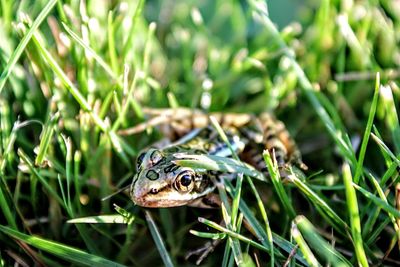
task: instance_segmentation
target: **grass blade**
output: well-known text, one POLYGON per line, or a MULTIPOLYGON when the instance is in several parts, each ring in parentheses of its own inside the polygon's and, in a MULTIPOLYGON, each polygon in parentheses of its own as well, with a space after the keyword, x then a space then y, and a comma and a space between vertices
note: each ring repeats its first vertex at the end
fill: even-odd
POLYGON ((188 154, 182 155, 177 154, 176 156, 177 160, 174 161, 177 165, 197 169, 204 169, 224 172, 233 173, 242 173, 251 177, 258 179, 262 181, 266 181, 265 177, 258 171, 251 166, 247 164, 243 164, 239 161, 234 159, 217 156, 211 155, 192 155, 188 154), (179 159, 181 157, 184 159, 179 159))
MULTIPOLYGON (((367 176, 371 182, 374 186, 376 191, 377 191, 380 198, 386 203, 388 203, 386 196, 379 184, 378 182, 372 174, 368 173, 367 172, 367 176)), ((396 221, 396 220, 393 215, 389 213, 388 215, 392 222, 394 229, 395 229, 398 240, 400 240, 400 231, 399 226, 396 221)), ((396 192, 398 192, 397 189, 396 187, 396 192)), ((379 206, 377 209, 379 210, 379 206)), ((397 196, 396 199, 398 199, 397 196)), ((396 206, 399 207, 399 205, 396 206)))
MULTIPOLYGON (((265 247, 269 248, 268 234, 267 234, 254 215, 252 211, 243 199, 242 199, 239 206, 240 210, 244 215, 245 218, 257 238, 265 247)), ((273 241, 276 245, 278 247, 289 254, 295 250, 294 245, 286 240, 276 233, 272 233, 273 237, 273 241)), ((297 260, 304 264, 307 264, 300 252, 296 252, 295 257, 297 260)), ((284 258, 279 250, 274 250, 275 256, 279 257, 280 259, 284 258)), ((233 190, 233 187, 227 180, 226 185, 228 187, 229 191, 233 190)))
POLYGON ((56 0, 50 0, 37 17, 30 28, 26 33, 15 50, 14 51, 0 77, 0 94, 8 78, 15 66, 15 65, 22 54, 25 48, 31 39, 34 33, 38 28, 51 11, 56 3, 59 2, 56 0))
POLYGON ((0 225, 0 231, 14 238, 22 241, 32 246, 42 250, 48 252, 69 262, 85 266, 120 267, 124 265, 106 259, 66 245, 56 242, 47 240, 39 237, 31 236, 22 233, 14 230, 8 227, 0 225))
POLYGON ((324 216, 328 219, 329 223, 339 231, 343 233, 346 233, 348 229, 348 226, 337 214, 326 202, 305 183, 295 175, 293 173, 287 177, 297 188, 301 190, 306 197, 318 207, 318 211, 324 216))
POLYGON ((40 166, 42 165, 47 153, 47 151, 49 147, 52 140, 52 138, 54 134, 54 127, 59 117, 59 113, 55 113, 57 114, 52 115, 49 120, 45 125, 40 137, 40 143, 38 152, 35 160, 35 164, 36 166, 40 166))
POLYGON ((393 91, 395 90, 394 86, 386 85, 381 87, 380 93, 382 105, 384 106, 385 112, 384 118, 387 125, 392 135, 394 146, 394 150, 397 154, 400 153, 400 126, 399 122, 398 113, 396 109, 396 104, 398 101, 398 97, 396 100, 393 95, 393 91))
POLYGON ((120 156, 124 163, 128 166, 130 166, 129 160, 123 148, 127 147, 121 141, 115 133, 109 129, 108 125, 93 111, 90 104, 76 87, 71 81, 53 57, 42 44, 38 40, 35 34, 31 37, 43 57, 47 63, 55 73, 59 77, 63 84, 69 92, 75 99, 79 104, 83 110, 89 113, 94 122, 103 132, 107 133, 112 143, 114 148, 117 152, 118 156, 120 156))
POLYGON ((399 166, 400 166, 400 159, 395 156, 381 139, 375 135, 376 134, 371 133, 371 136, 374 140, 387 155, 389 155, 392 160, 399 166))
MULTIPOLYGON (((228 229, 236 232, 240 232, 240 230, 237 226, 238 222, 239 209, 239 205, 241 197, 242 192, 243 174, 239 172, 237 176, 235 189, 229 216, 226 212, 227 210, 222 205, 222 212, 225 223, 228 229)), ((239 158, 228 139, 224 131, 218 121, 214 116, 210 116, 210 121, 213 126, 216 130, 221 139, 228 147, 230 151, 233 158, 238 161, 238 164, 240 167, 244 165, 239 158)), ((236 239, 229 237, 228 242, 231 246, 233 254, 236 264, 239 266, 244 264, 244 260, 239 241, 236 239)), ((230 203, 225 202, 225 206, 230 203)))
POLYGON ((275 257, 273 240, 272 231, 270 227, 270 225, 267 213, 261 198, 252 180, 247 176, 246 177, 248 182, 257 200, 257 201, 261 215, 264 221, 265 226, 265 230, 267 234, 269 246, 271 250, 271 255, 270 253, 271 259, 271 266, 275 266, 275 257))
POLYGON ((71 219, 66 222, 69 223, 86 223, 97 224, 102 223, 121 224, 129 224, 133 222, 134 218, 135 217, 128 217, 121 215, 117 214, 113 214, 111 215, 103 215, 86 217, 71 219))
POLYGON ((66 208, 63 201, 58 194, 48 182, 38 171, 34 166, 32 161, 29 158, 23 151, 22 149, 18 149, 18 154, 23 162, 27 165, 30 171, 40 182, 43 186, 48 192, 59 204, 65 208, 66 208))
POLYGON ((359 191, 367 198, 371 200, 378 206, 393 216, 397 218, 400 218, 400 211, 398 210, 394 207, 374 195, 358 185, 357 185, 353 183, 353 187, 359 191))
POLYGON ((314 267, 321 266, 318 261, 315 257, 311 250, 305 241, 297 227, 296 224, 293 224, 292 226, 291 233, 294 239, 299 246, 299 247, 303 254, 305 259, 309 264, 309 265, 314 267))
POLYGON ((376 76, 376 81, 373 99, 372 102, 369 114, 366 128, 364 134, 359 154, 359 158, 357 164, 357 166, 354 177, 354 181, 357 185, 359 182, 359 180, 362 174, 364 160, 369 138, 373 124, 374 119, 377 107, 379 93, 380 83, 380 76, 378 72, 376 76))
POLYGON ((359 212, 357 199, 355 190, 352 186, 352 180, 351 171, 349 165, 345 164, 343 167, 343 176, 346 193, 347 205, 349 214, 351 231, 354 246, 355 250, 357 256, 358 264, 365 267, 368 266, 368 261, 364 250, 362 237, 361 233, 361 229, 359 212))
POLYGON ((174 266, 167 250, 166 249, 164 242, 154 221, 152 218, 151 214, 149 211, 145 211, 145 215, 147 223, 148 223, 149 229, 154 240, 156 244, 158 250, 165 266, 170 267, 174 266))
POLYGON ((13 229, 17 229, 17 225, 14 214, 13 213, 14 208, 11 208, 11 207, 8 203, 12 202, 7 201, 7 195, 10 196, 8 189, 4 180, 3 174, 0 173, 0 207, 7 222, 13 229))
POLYGON ((206 225, 224 233, 233 238, 240 240, 257 248, 263 251, 270 252, 270 249, 266 247, 261 244, 254 241, 242 235, 228 229, 216 223, 201 217, 197 219, 199 220, 199 222, 206 224, 206 225))
POLYGON ((316 251, 319 256, 324 259, 327 263, 331 263, 334 266, 352 266, 352 264, 342 255, 338 252, 317 233, 317 231, 311 223, 303 216, 297 216, 294 223, 300 231, 308 243, 314 251, 316 251))
POLYGON ((294 218, 296 214, 289 198, 283 186, 282 182, 276 161, 272 159, 272 158, 269 152, 265 150, 263 153, 264 160, 268 169, 270 176, 276 192, 281 202, 289 217, 289 218, 293 219, 294 218))

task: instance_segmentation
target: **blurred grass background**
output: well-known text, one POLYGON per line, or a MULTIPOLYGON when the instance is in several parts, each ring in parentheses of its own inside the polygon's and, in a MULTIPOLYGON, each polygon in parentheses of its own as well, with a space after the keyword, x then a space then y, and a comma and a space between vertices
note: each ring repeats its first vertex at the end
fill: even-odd
MULTIPOLYGON (((400 6, 397 0, 346 1, 268 1, 268 8, 264 1, 74 1, 20 1, 0 0, 0 206, 0 265, 77 265, 193 265, 195 260, 186 261, 183 256, 206 241, 189 233, 190 229, 211 232, 212 224, 205 226, 196 219, 203 216, 219 223, 221 211, 207 211, 185 207, 146 211, 133 205, 123 193, 105 201, 100 199, 129 183, 135 171, 135 158, 140 150, 162 137, 156 130, 125 137, 118 132, 148 119, 140 107, 190 107, 209 111, 258 113, 270 111, 283 121, 297 142, 309 169, 304 177, 298 173, 286 181, 273 176, 271 183, 255 183, 265 210, 256 202, 257 194, 245 180, 242 192, 246 206, 240 205, 240 212, 256 231, 255 237, 239 224, 228 227, 240 237, 219 229, 229 241, 203 262, 209 266, 241 264, 277 265, 360 264, 399 265, 399 202, 400 130, 398 116, 400 90, 398 86, 399 70, 400 6), (108 214, 113 217, 93 217, 113 224, 70 224, 66 220, 108 214), (243 236, 260 244, 255 245, 243 236)), ((229 183, 230 193, 238 192, 229 183)))

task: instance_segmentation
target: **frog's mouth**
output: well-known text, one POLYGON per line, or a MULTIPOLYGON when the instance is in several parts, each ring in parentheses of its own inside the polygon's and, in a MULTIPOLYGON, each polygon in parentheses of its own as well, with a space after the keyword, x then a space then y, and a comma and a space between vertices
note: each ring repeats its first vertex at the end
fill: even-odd
POLYGON ((153 200, 155 199, 148 200, 140 199, 136 199, 132 201, 137 205, 142 207, 153 208, 168 208, 173 207, 182 206, 187 204, 187 202, 181 201, 176 201, 168 199, 169 200, 153 200))
POLYGON ((162 188, 158 189, 151 188, 145 191, 140 189, 137 189, 132 192, 131 198, 134 203, 139 206, 153 208, 158 208, 171 207, 182 206, 187 204, 200 195, 194 192, 188 193, 181 193, 177 191, 170 186, 166 186, 162 188))

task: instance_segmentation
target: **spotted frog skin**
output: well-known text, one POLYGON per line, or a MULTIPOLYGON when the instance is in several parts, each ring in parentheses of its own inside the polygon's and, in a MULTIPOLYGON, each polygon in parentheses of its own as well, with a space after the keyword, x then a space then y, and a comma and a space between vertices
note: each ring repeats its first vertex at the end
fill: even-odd
POLYGON ((226 114, 216 113, 207 115, 199 111, 194 111, 186 109, 150 109, 144 111, 151 117, 147 122, 121 132, 121 134, 132 134, 142 131, 150 126, 158 126, 167 138, 141 153, 137 159, 137 173, 134 177, 130 189, 130 195, 133 202, 139 206, 155 208, 162 207, 173 207, 187 205, 202 207, 212 207, 215 203, 209 199, 216 186, 216 182, 221 180, 228 174, 215 171, 193 169, 189 167, 183 167, 176 164, 177 159, 185 159, 185 155, 213 155, 225 157, 232 157, 232 152, 213 127, 210 126, 210 116, 214 117, 222 127, 234 152, 238 154, 242 160, 268 175, 262 156, 263 150, 273 151, 279 166, 293 163, 303 166, 299 151, 282 123, 266 112, 257 117, 247 114, 236 114, 230 113, 226 114))

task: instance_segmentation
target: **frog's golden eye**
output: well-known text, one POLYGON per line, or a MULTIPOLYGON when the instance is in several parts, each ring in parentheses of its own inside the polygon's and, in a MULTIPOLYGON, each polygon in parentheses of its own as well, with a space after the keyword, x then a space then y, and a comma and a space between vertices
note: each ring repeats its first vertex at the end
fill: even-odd
POLYGON ((137 170, 139 170, 143 162, 143 160, 146 154, 146 152, 142 152, 137 158, 136 163, 137 170))
POLYGON ((194 186, 194 175, 192 172, 188 171, 184 171, 178 175, 174 183, 174 188, 180 192, 188 192, 192 190, 194 186))

